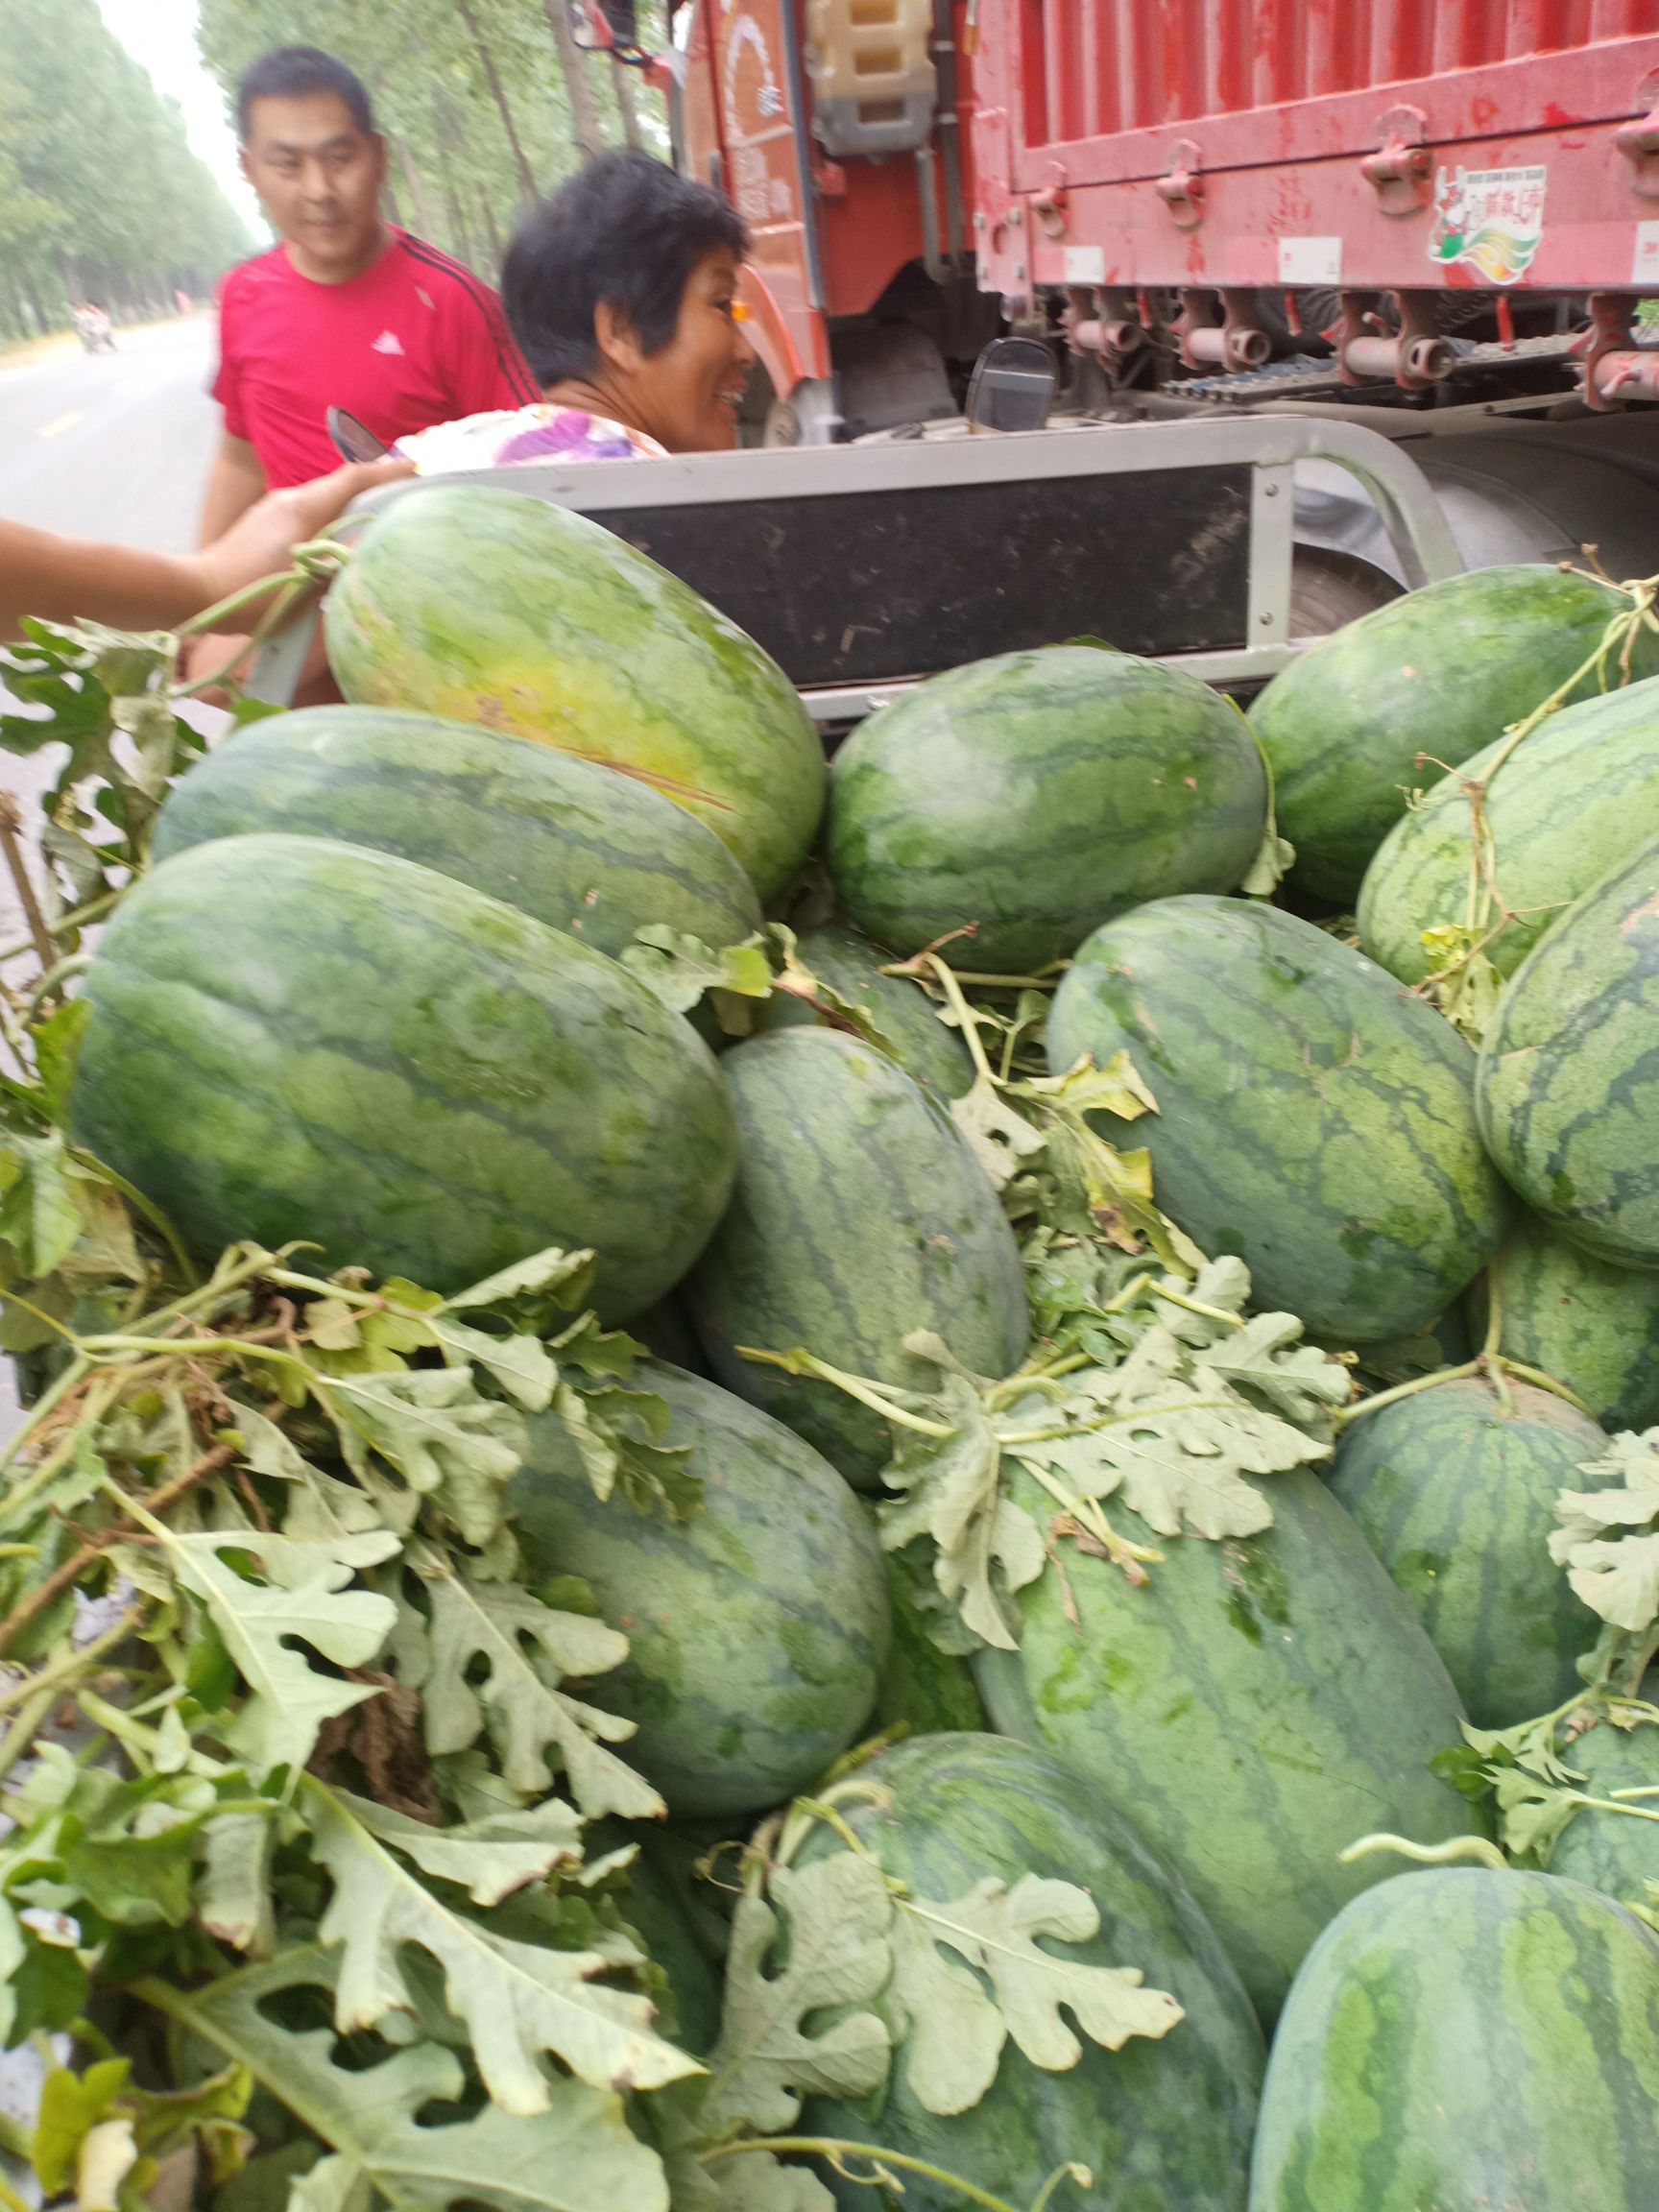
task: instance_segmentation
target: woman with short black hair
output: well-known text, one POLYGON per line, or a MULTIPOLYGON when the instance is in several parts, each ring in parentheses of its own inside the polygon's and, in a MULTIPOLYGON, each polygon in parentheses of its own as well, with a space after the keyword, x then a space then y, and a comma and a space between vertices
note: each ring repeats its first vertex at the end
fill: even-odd
POLYGON ((407 438, 396 448, 424 474, 529 462, 623 458, 729 448, 736 443, 736 421, 754 353, 741 326, 746 312, 735 295, 749 238, 738 216, 719 195, 642 155, 617 151, 596 158, 527 217, 514 236, 504 264, 502 297, 513 333, 544 397, 541 404, 463 419, 407 438))

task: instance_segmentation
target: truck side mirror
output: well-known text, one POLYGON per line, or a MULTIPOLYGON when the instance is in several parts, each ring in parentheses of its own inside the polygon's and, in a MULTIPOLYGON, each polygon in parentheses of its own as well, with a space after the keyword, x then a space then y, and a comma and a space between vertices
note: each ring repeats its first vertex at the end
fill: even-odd
POLYGON ((1057 386, 1057 367, 1051 349, 1036 339, 1003 335, 987 346, 974 365, 968 392, 966 413, 971 431, 1022 432, 1041 429, 1046 422, 1057 386))

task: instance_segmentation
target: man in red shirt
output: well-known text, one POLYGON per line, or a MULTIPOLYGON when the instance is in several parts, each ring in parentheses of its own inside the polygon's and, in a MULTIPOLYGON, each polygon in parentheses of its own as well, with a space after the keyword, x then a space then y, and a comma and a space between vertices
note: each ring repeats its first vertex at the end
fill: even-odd
POLYGON ((339 405, 384 442, 471 413, 518 406, 539 397, 506 326, 495 294, 458 262, 381 219, 386 156, 364 85, 349 67, 316 48, 291 46, 255 60, 240 82, 238 104, 243 166, 282 243, 231 273, 220 290, 221 363, 213 390, 224 410, 224 437, 210 475, 203 521, 203 542, 215 539, 269 488, 300 484, 328 471, 339 460, 326 429, 327 409, 339 405))

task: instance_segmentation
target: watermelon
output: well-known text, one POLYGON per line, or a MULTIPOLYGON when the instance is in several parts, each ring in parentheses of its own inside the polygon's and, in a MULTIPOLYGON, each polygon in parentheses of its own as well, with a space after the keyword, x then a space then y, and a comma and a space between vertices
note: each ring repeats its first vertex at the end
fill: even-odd
POLYGON ((624 1919, 642 1939, 642 1947, 666 1983, 668 2001, 666 2008, 655 1988, 651 1992, 661 2010, 655 2028, 695 2056, 706 2054, 718 2038, 722 1989, 721 1974, 700 1942, 682 1886, 671 1877, 661 1857, 637 1848, 638 1832, 619 1826, 600 1839, 609 1849, 635 1845, 637 1851, 629 1869, 627 1890, 619 1905, 624 1919))
MULTIPOLYGON (((1591 578, 1548 565, 1492 566, 1447 579, 1388 602, 1299 656, 1266 685, 1249 717, 1272 765, 1279 828, 1296 848, 1295 885, 1334 905, 1351 902, 1374 853, 1406 808, 1407 792, 1428 787, 1543 704, 1590 657, 1612 616, 1630 606, 1627 596, 1591 578)), ((1658 640, 1643 635, 1635 649, 1638 675, 1659 670, 1658 640)), ((1592 677, 1576 695, 1587 697, 1599 687, 1592 677)))
MULTIPOLYGON (((1566 906, 1659 833, 1659 677, 1567 708, 1548 720, 1509 755, 1480 802, 1492 838, 1495 880, 1503 902, 1516 916, 1485 948, 1498 973, 1507 977, 1566 906)), ((1366 954, 1407 983, 1418 983, 1445 962, 1425 950, 1421 932, 1432 926, 1466 921, 1472 862, 1473 812, 1462 780, 1481 778, 1504 742, 1501 738, 1464 762, 1459 776, 1446 776, 1396 823, 1367 869, 1357 913, 1366 954)))
POLYGON ((1294 1310, 1314 1334, 1343 1342, 1395 1336, 1431 1321, 1479 1268, 1499 1241, 1503 1214, 1503 1188, 1481 1150, 1471 1101, 1474 1054, 1444 1021, 1357 952, 1296 916, 1254 902, 1190 896, 1147 904, 1096 931, 1082 948, 1055 997, 1047 1032, 1050 1067, 1059 1073, 1089 1052, 1101 1067, 1125 1046, 1162 1109, 1131 1124, 1095 1117, 1112 1141, 1149 1151, 1160 1204, 1208 1253, 1240 1255, 1251 1270, 1258 1306, 1294 1310))
MULTIPOLYGON (((930 1095, 946 1100, 965 1094, 975 1077, 973 1060, 960 1032, 941 1022, 932 1000, 918 982, 880 972, 894 956, 848 928, 826 927, 803 933, 797 942, 800 961, 839 997, 867 1013, 907 1073, 930 1095)), ((823 1019, 812 1006, 783 991, 766 1000, 761 1025, 765 1029, 821 1023, 823 1019)))
POLYGON ((1574 1662, 1595 1644, 1600 1625, 1548 1554, 1555 1500, 1563 1489, 1581 1488, 1576 1470, 1606 1452, 1604 1432, 1558 1397, 1521 1383, 1510 1384, 1508 1409, 1485 1381, 1470 1378, 1441 1383, 1359 1417, 1344 1432, 1330 1483, 1421 1618, 1476 1725, 1501 1729, 1559 1705, 1580 1683, 1574 1662))
MULTIPOLYGON (((1020 1651, 981 1650, 974 1666, 994 1727, 1065 1757, 1105 1800, 1128 1808, 1147 1840, 1193 1889, 1265 2019, 1274 2013, 1306 1949, 1347 1899, 1389 1869, 1376 1858, 1343 1867, 1337 1854, 1365 1832, 1393 1830, 1431 1843, 1474 1829, 1474 1808, 1431 1771, 1430 1760, 1458 1743, 1461 1710, 1444 1666, 1409 1605, 1326 1484, 1305 1468, 1264 1480, 1275 1517, 1272 1528, 1245 1541, 1166 1540, 1146 1588, 1132 1589, 1114 1566, 1063 1546, 1064 1579, 1050 1569, 1023 1592, 1020 1651)), ((1047 1493, 1022 1473, 1010 1492, 1046 1527, 1053 1511, 1047 1493)), ((1153 1532, 1114 1500, 1113 1521, 1135 1541, 1157 1545, 1153 1532)))
POLYGON ((842 747, 833 764, 827 852, 836 891, 861 930, 906 955, 972 924, 975 934, 941 948, 956 966, 1006 974, 1032 970, 1068 955, 1094 925, 1142 901, 1178 892, 1233 890, 1258 853, 1265 821, 1266 779, 1249 729, 1232 702, 1185 672, 1114 652, 1067 646, 1014 653, 950 670, 917 686, 867 720, 842 747))
MULTIPOLYGON (((1176 1996, 1186 2015, 1162 2040, 1132 2039, 1115 2054, 1087 2041, 1079 2063, 1065 2073, 1036 2068, 1010 2040, 984 2098, 964 2113, 942 2119, 920 2105, 904 2079, 911 2043, 899 2046, 890 2089, 879 2110, 817 2101, 805 2108, 803 2130, 880 2144, 972 2178, 979 2187, 1022 2206, 1032 2202, 1056 2166, 1077 2159, 1093 2171, 1093 2186, 1061 2192, 1081 2212, 1242 2212, 1251 2135, 1263 2059, 1261 2035, 1244 1992, 1214 1932, 1186 1888, 1152 1854, 1112 1799, 1042 1752, 978 1733, 930 1735, 882 1752, 860 1771, 861 1792, 841 1809, 855 1836, 878 1854, 888 1876, 945 1905, 989 1877, 1013 1885, 1025 1873, 1085 1887, 1101 1915, 1099 1935, 1062 1953, 1085 1965, 1141 1968, 1147 1984, 1176 1996)), ((962 2200, 952 2188, 905 2173, 905 2212, 951 2212, 962 2200)), ((876 2212, 891 2200, 864 2184, 834 2181, 836 2198, 847 2212, 876 2212)), ((800 1854, 805 1863, 843 1847, 833 1830, 819 1824, 800 1854)))
MULTIPOLYGON (((1550 1854, 1550 1870, 1631 1904, 1652 1909, 1653 1899, 1646 1885, 1659 1881, 1659 1820, 1592 1806, 1580 1807, 1558 1836, 1550 1854)), ((1621 1791, 1659 1791, 1659 1728, 1648 1722, 1627 1730, 1603 1718, 1561 1747, 1562 1760, 1578 1779, 1572 1785, 1588 1796, 1609 1801, 1621 1791)), ((1650 1674, 1643 1681, 1642 1696, 1650 1703, 1659 1698, 1659 1676, 1650 1674)), ((1659 1814, 1659 1794, 1630 1801, 1643 1814, 1659 1814)))
POLYGON ((158 819, 153 850, 156 861, 209 839, 261 830, 325 836, 390 853, 455 878, 615 957, 643 925, 665 925, 721 948, 757 932, 762 917, 753 888, 731 853, 705 825, 648 786, 586 760, 473 726, 374 709, 332 705, 259 720, 209 754, 176 785, 158 819))
POLYGON ((927 1634, 926 1615, 918 1605, 915 1588, 909 1574, 890 1555, 888 1561, 893 1624, 892 1644, 878 1689, 873 1725, 879 1734, 899 1727, 911 1736, 956 1730, 984 1731, 989 1723, 967 1659, 942 1650, 927 1634))
MULTIPOLYGON (((1594 1258, 1527 1210, 1519 1210, 1493 1270, 1503 1286, 1499 1350, 1568 1385, 1607 1431, 1643 1430, 1659 1423, 1659 1272, 1640 1271, 1594 1258)), ((1472 1295, 1479 1331, 1485 1335, 1484 1299, 1478 1284, 1472 1295)))
POLYGON ((1655 842, 1579 901, 1532 951, 1507 985, 1482 1043, 1476 1087, 1481 1128, 1491 1157, 1519 1194, 1585 1249, 1606 1261, 1659 1267, 1659 842, 1655 842))
POLYGON ((890 1423, 831 1384, 745 1359, 740 1346, 786 1352, 802 1346, 842 1371, 906 1387, 936 1388, 938 1371, 902 1349, 906 1334, 930 1330, 974 1372, 998 1378, 1020 1365, 1029 1329, 1021 1256, 998 1197, 950 1117, 886 1056, 842 1034, 815 1028, 789 1028, 744 1043, 724 1057, 739 1131, 740 1166, 732 1204, 685 1293, 717 1379, 797 1430, 854 1483, 873 1488, 893 1449, 890 1423))
POLYGON ((703 1507, 684 1524, 633 1509, 620 1496, 599 1501, 565 1426, 554 1415, 532 1417, 532 1451, 509 1493, 534 1569, 542 1575, 576 1575, 589 1584, 604 1619, 630 1638, 628 1661, 588 1688, 590 1701, 638 1725, 622 1755, 654 1784, 676 1815, 726 1814, 765 1809, 811 1783, 857 1734, 872 1707, 890 1632, 885 1567, 868 1514, 830 1465, 781 1425, 714 1384, 668 1366, 642 1368, 639 1382, 665 1398, 671 1414, 664 1441, 690 1446, 689 1471, 703 1479, 703 1507))
POLYGON ((222 839, 182 852, 145 877, 121 903, 84 984, 90 1014, 72 1098, 75 1138, 143 1190, 204 1259, 238 1239, 320 1241, 319 1269, 352 1263, 449 1292, 551 1245, 597 1250, 596 1306, 618 1320, 659 1298, 688 1267, 716 1223, 735 1171, 735 1128, 716 1062, 689 1027, 614 961, 468 886, 403 859, 313 837, 272 834, 222 839))
POLYGON ((1354 1901, 1327 1932, 1300 1973, 1272 2047, 1252 2169, 1250 2212, 1652 2212, 1659 2158, 1659 1943, 1634 1916, 1587 1887, 1547 1874, 1458 1867, 1399 1874, 1354 1901))
POLYGON ((827 771, 815 729, 784 674, 746 634, 654 562, 585 517, 511 492, 437 483, 411 493, 374 517, 326 599, 328 657, 343 692, 353 704, 412 709, 500 730, 618 768, 701 817, 740 860, 763 899, 781 890, 806 855, 822 810, 827 771))

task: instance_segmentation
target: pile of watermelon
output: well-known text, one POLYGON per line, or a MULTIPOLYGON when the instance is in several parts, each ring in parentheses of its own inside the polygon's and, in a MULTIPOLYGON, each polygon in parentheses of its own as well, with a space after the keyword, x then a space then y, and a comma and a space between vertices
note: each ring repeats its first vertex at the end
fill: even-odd
MULTIPOLYGON (((566 1428, 543 1415, 516 1499, 539 1577, 580 1576, 631 1652, 591 1697, 637 1726, 629 1754, 671 1809, 636 1885, 691 2048, 717 2033, 721 1896, 688 1871, 884 1730, 837 1824, 931 1898, 1033 1876, 1081 1884, 1099 1911, 1078 1960, 1134 1966, 1182 2010, 1171 2032, 1033 2059, 1016 2034, 972 2106, 943 2115, 899 2067, 880 2109, 819 2095, 801 2125, 910 2155, 906 2205, 963 2202, 930 2165, 1024 2207, 1067 2160, 1092 2172, 1070 2200, 1118 2212, 1374 2212, 1651 2205, 1659 2163, 1659 1941, 1640 1916, 1652 1828, 1589 1813, 1524 1867, 1505 1866, 1445 1755, 1575 1699, 1602 1623, 1551 1555, 1559 1494, 1659 1420, 1659 637, 1639 613, 1587 674, 1629 595, 1576 570, 1497 568, 1409 594, 1305 654, 1244 713, 1189 675, 1082 642, 996 658, 922 683, 848 737, 831 764, 789 683, 751 640, 672 577, 584 519, 497 491, 422 488, 375 520, 329 596, 329 655, 349 703, 252 722, 184 777, 87 976, 75 1131, 209 1256, 235 1238, 325 1239, 324 1260, 451 1290, 553 1245, 593 1248, 599 1313, 641 1337, 705 1503, 685 1522, 597 1498, 566 1428), (1186 1445, 1184 1514, 1161 1515, 1127 1464, 1106 1545, 1056 1513, 1040 1473, 1011 1456, 981 1537, 1009 1631, 965 1631, 935 1569, 955 1538, 891 1520, 934 1409, 1017 1374, 1055 1390, 1052 1281, 1080 1259, 1126 1271, 1105 1315, 1150 1292, 1234 1413, 1306 1429, 1306 1452, 1245 1466, 1271 1513, 1231 1522, 1186 1445), (1014 1034, 1046 1040, 1036 1103, 1116 1068, 1140 1097, 1088 1094, 1076 1124, 1150 1175, 1142 1205, 1031 1236, 1030 1178, 987 1167, 1020 1117, 1014 1034), (821 988, 757 994, 746 1036, 663 999, 640 948, 720 959, 801 906, 796 969, 821 988), (1011 1056, 993 1069, 968 1003, 999 1009, 1011 1056), (1443 1863, 1344 1853, 1382 1831, 1443 1863), (1005 1512, 1041 1538, 1018 1573, 1005 1512), (1243 1279, 1256 1318, 1205 1286, 1243 1279)), ((1585 1796, 1659 1788, 1659 1733, 1599 1724, 1572 1746, 1585 1796)), ((1171 1478, 1156 1408, 1120 1431, 1171 1478)), ((837 2203, 874 2207, 881 2191, 824 2168, 837 2203)))

